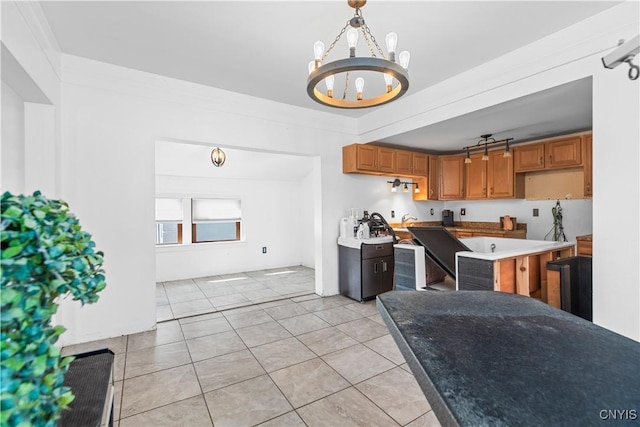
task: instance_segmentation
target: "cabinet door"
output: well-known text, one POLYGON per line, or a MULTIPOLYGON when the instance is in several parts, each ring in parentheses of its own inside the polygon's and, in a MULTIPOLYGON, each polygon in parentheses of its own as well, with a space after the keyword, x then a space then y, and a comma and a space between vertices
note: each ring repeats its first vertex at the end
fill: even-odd
POLYGON ((582 164, 581 153, 581 136, 576 136, 547 142, 545 147, 546 159, 546 168, 561 168, 571 166, 578 166, 582 164))
POLYGON ((358 170, 373 171, 377 171, 377 155, 378 147, 367 145, 357 145, 356 161, 358 170))
POLYGON ((439 158, 440 180, 440 185, 439 200, 459 200, 463 199, 464 160, 464 156, 443 156, 439 158))
POLYGON ((396 170, 399 175, 411 175, 413 172, 413 156, 411 152, 407 151, 400 150, 396 150, 396 170))
POLYGON ((428 171, 429 156, 425 154, 419 153, 412 153, 412 175, 427 176, 428 171))
POLYGON ((381 172, 396 174, 396 150, 382 147, 378 147, 377 157, 377 161, 378 165, 377 170, 381 172))
POLYGON ((466 171, 465 178, 465 199, 483 199, 487 197, 487 167, 488 161, 483 161, 481 152, 470 156, 472 162, 465 164, 466 171))
POLYGON ((362 299, 365 299, 373 297, 381 293, 392 290, 393 286, 394 257, 392 256, 379 258, 365 259, 362 260, 362 299))
POLYGON ((544 169, 545 165, 544 158, 545 152, 545 148, 544 144, 534 144, 530 145, 520 146, 513 148, 514 162, 514 168, 515 172, 521 172, 539 170, 544 169))
POLYGON ((592 135, 585 135, 583 142, 583 149, 584 177, 584 193, 586 197, 593 197, 592 172, 592 135))
POLYGON ((428 181, 427 183, 428 191, 427 196, 429 200, 438 200, 439 177, 439 173, 438 157, 430 155, 429 158, 428 181))
POLYGON ((489 153, 488 171, 487 175, 488 193, 488 198, 509 198, 514 197, 514 182, 513 157, 504 157, 504 152, 500 150, 498 151, 493 151, 489 153))

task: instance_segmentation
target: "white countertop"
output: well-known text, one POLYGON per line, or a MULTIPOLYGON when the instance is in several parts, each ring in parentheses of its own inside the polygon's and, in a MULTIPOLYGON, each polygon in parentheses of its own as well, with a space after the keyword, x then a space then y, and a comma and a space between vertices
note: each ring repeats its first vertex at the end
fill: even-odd
POLYGON ((362 244, 375 244, 388 243, 393 242, 393 236, 381 236, 379 237, 374 237, 367 239, 348 238, 338 237, 338 245, 356 249, 360 249, 362 244))
POLYGON ((488 260, 492 261, 497 259, 510 258, 530 254, 554 250, 558 250, 575 247, 575 242, 563 242, 530 240, 490 237, 476 237, 460 239, 461 242, 469 247, 474 252, 462 251, 456 253, 456 260, 459 256, 464 257, 488 260), (488 245, 495 243, 495 252, 491 252, 488 245))

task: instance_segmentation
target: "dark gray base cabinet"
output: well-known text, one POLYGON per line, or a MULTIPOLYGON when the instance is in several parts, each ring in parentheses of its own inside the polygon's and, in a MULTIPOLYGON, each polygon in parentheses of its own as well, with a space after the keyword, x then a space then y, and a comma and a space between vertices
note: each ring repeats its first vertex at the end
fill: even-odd
POLYGON ((385 243, 381 244, 362 244, 361 248, 357 249, 339 245, 339 287, 340 293, 357 301, 364 301, 375 298, 379 294, 393 290, 394 264, 393 243, 385 243))

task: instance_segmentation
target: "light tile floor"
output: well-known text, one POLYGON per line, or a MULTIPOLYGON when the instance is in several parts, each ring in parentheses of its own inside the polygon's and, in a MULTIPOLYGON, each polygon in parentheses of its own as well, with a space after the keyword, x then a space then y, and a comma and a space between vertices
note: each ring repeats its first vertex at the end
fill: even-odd
POLYGON ((202 314, 215 312, 293 297, 311 294, 315 293, 315 273, 313 269, 301 266, 282 268, 241 273, 156 283, 157 318, 159 322, 202 314))
POLYGON ((377 311, 374 301, 362 304, 341 296, 323 298, 312 294, 158 323, 157 330, 67 347, 62 353, 71 354, 107 347, 115 352, 116 394, 114 416, 118 427, 201 426, 399 426, 439 426, 437 420, 377 311))

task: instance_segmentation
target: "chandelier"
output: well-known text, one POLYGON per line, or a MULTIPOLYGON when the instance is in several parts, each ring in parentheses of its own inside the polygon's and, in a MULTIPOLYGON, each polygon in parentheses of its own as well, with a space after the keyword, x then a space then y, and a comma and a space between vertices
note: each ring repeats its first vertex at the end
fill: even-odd
POLYGON ((411 54, 407 51, 400 52, 396 59, 397 33, 391 32, 386 37, 387 53, 386 57, 363 18, 361 8, 366 4, 366 0, 348 0, 348 5, 356 10, 354 15, 345 25, 326 51, 323 41, 316 41, 313 46, 315 59, 308 64, 307 93, 314 100, 326 106, 349 109, 372 107, 387 103, 401 97, 407 90, 409 85, 408 74, 408 66, 411 54), (349 57, 324 63, 327 57, 341 37, 345 32, 349 50, 349 57), (360 32, 371 54, 371 57, 356 57, 356 48, 360 32), (344 88, 341 98, 334 97, 334 87, 337 77, 344 80, 344 88), (366 93, 364 75, 373 75, 377 81, 368 81, 366 93), (354 79, 355 97, 349 82, 354 79), (324 85, 319 84, 324 81, 324 85))

